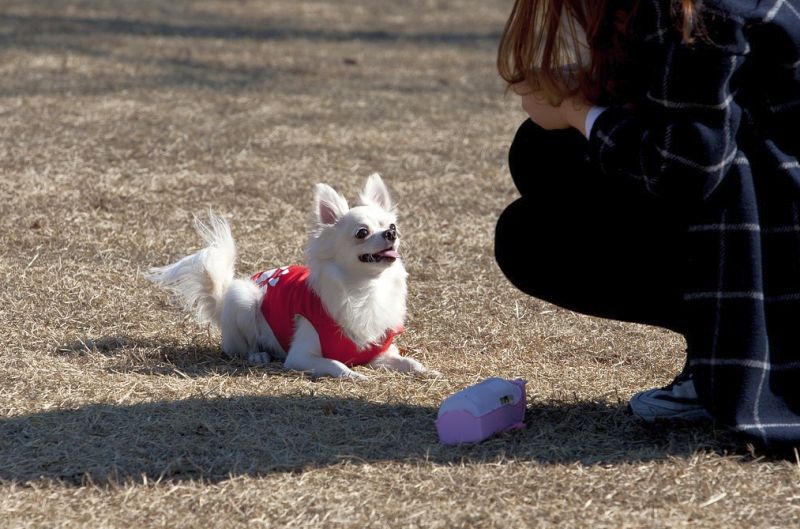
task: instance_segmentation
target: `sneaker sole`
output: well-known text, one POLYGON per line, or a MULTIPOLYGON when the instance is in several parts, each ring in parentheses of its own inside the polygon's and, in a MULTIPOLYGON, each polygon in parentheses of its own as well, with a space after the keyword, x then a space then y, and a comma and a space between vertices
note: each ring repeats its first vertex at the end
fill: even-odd
POLYGON ((713 422, 713 417, 704 409, 692 409, 680 411, 678 410, 666 410, 661 413, 652 413, 652 407, 645 404, 641 405, 649 409, 647 411, 641 410, 637 410, 633 404, 629 402, 627 408, 632 415, 649 424, 662 423, 679 422, 689 424, 697 424, 713 422))

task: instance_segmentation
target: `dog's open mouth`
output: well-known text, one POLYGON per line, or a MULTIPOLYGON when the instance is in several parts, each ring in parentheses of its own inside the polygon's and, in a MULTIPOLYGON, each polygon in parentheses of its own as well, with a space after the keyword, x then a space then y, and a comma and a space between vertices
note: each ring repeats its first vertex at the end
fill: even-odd
POLYGON ((372 254, 365 254, 359 255, 359 260, 366 263, 393 262, 400 257, 399 253, 392 248, 388 248, 378 253, 372 254))

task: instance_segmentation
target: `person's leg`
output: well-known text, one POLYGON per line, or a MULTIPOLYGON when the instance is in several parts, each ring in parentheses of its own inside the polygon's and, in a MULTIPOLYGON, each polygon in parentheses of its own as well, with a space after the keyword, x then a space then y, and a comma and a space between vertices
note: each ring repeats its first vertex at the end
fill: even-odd
POLYGON ((509 154, 509 164, 513 179, 522 196, 503 212, 497 223, 495 243, 496 259, 502 271, 517 288, 533 296, 577 312, 608 318, 662 326, 680 332, 680 307, 682 302, 680 282, 683 265, 685 228, 679 214, 632 182, 608 178, 586 161, 586 140, 575 130, 545 131, 528 120, 519 129, 509 154))
MULTIPOLYGON (((514 182, 522 197, 507 207, 498 220, 495 243, 496 259, 503 272, 516 287, 531 295, 574 311, 601 317, 661 326, 678 332, 682 330, 682 275, 684 264, 686 223, 680 214, 633 182, 604 176, 586 161, 586 140, 576 131, 545 131, 528 120, 519 130, 509 153, 509 164, 514 182)), ((691 370, 684 370, 670 385, 637 393, 628 404, 634 415, 647 422, 664 421, 703 422, 711 419, 696 395, 691 370)))
MULTIPOLYGON (((509 153, 509 166, 514 182, 522 197, 509 205, 499 218, 495 238, 495 256, 502 271, 515 286, 528 294, 571 310, 595 316, 660 326, 679 332, 683 329, 681 277, 686 253, 684 247, 685 223, 680 214, 633 182, 606 177, 586 161, 586 140, 576 130, 546 131, 527 120, 519 130, 509 153)), ((637 393, 630 399, 629 408, 640 419, 650 422, 659 421, 705 422, 711 418, 696 396, 691 370, 684 370, 670 385, 637 393)))

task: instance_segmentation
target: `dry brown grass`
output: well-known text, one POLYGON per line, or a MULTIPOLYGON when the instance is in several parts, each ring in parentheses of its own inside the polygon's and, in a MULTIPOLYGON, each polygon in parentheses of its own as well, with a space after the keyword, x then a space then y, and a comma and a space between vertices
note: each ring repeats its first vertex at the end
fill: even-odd
POLYGON ((509 1, 429 0, 378 3, 374 0, 173 0, 5 0, 0 17, 0 321, 0 526, 341 527, 787 527, 800 517, 799 470, 789 461, 760 458, 723 433, 707 429, 646 429, 624 413, 626 398, 639 389, 668 381, 681 364, 683 340, 667 331, 575 315, 517 293, 503 278, 491 258, 493 221, 514 195, 505 164, 506 148, 522 115, 513 99, 504 98, 493 67, 493 54, 509 1), (212 206, 230 217, 241 251, 241 272, 300 260, 311 185, 325 180, 351 196, 371 171, 381 171, 401 203, 410 285, 408 329, 399 343, 443 377, 423 380, 372 371, 369 383, 307 378, 275 368, 253 368, 221 358, 217 337, 182 316, 140 276, 141 270, 197 248, 189 217, 212 206), (471 448, 437 445, 433 422, 439 401, 452 392, 491 375, 529 379, 528 428, 471 448))

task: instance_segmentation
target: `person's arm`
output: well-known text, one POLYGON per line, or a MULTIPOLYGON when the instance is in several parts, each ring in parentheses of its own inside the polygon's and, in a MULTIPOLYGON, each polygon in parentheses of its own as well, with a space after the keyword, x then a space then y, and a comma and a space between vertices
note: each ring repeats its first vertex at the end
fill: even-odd
POLYGON ((558 105, 550 103, 551 99, 545 91, 532 89, 524 82, 513 84, 510 88, 521 97, 521 105, 523 109, 534 123, 547 130, 563 129, 574 127, 586 135, 585 129, 586 115, 590 106, 578 98, 567 98, 558 105))
POLYGON ((731 85, 748 49, 740 23, 730 20, 723 20, 725 42, 721 42, 716 31, 714 43, 699 42, 694 46, 684 45, 674 30, 662 35, 666 42, 651 46, 655 53, 651 63, 655 72, 645 101, 635 108, 609 107, 598 117, 590 134, 590 155, 604 173, 634 178, 655 194, 690 200, 708 198, 720 184, 736 160, 738 151, 736 137, 743 111, 735 102, 731 85))
POLYGON ((592 106, 587 112, 584 123, 585 123, 585 129, 584 134, 588 139, 591 135, 591 132, 593 128, 594 124, 599 116, 608 108, 604 106, 592 106))
POLYGON ((596 120, 607 107, 597 106, 592 106, 579 97, 566 98, 560 105, 555 106, 550 104, 547 95, 541 91, 532 91, 523 83, 518 83, 511 88, 522 97, 522 106, 533 122, 546 129, 575 128, 588 138, 596 120))

